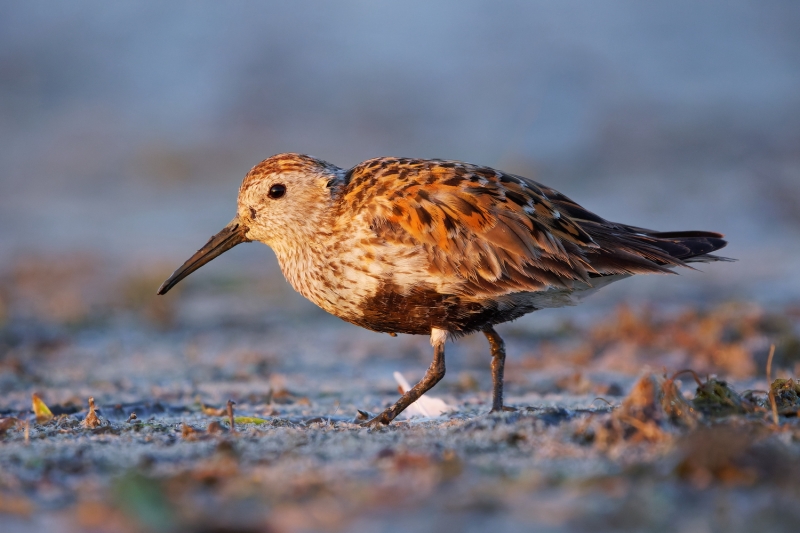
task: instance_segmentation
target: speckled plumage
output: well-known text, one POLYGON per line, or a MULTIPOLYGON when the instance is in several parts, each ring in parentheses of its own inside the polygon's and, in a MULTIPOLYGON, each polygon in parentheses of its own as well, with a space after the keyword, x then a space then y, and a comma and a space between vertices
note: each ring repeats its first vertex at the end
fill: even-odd
MULTIPOLYGON (((323 309, 347 321, 375 331, 391 333, 430 334, 444 375, 444 339, 481 330, 489 337, 496 363, 503 343, 492 327, 538 309, 575 304, 581 296, 613 281, 639 273, 663 273, 692 261, 711 261, 720 259, 708 254, 726 245, 720 234, 709 232, 657 232, 607 221, 590 212, 557 191, 529 179, 462 162, 384 157, 368 160, 346 171, 321 160, 298 154, 278 154, 260 163, 249 172, 240 187, 237 218, 164 283, 162 294, 184 276, 239 242, 257 240, 272 246, 286 278, 295 289, 323 309)), ((400 401, 375 420, 386 424, 404 408, 400 401)), ((495 409, 502 408, 502 363, 498 382, 495 374, 495 409)))

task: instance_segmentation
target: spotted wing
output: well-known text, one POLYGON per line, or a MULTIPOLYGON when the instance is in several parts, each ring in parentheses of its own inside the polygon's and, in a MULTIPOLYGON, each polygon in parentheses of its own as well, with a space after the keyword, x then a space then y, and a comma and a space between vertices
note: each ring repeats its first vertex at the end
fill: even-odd
POLYGON ((663 251, 637 242, 619 243, 601 231, 594 236, 584 228, 584 222, 594 223, 612 233, 615 228, 556 192, 528 179, 499 172, 489 168, 449 161, 382 158, 365 162, 350 171, 344 202, 357 211, 367 210, 375 235, 387 242, 420 248, 426 254, 431 272, 460 279, 465 293, 486 294, 544 290, 551 287, 571 288, 576 281, 589 282, 592 276, 666 271, 665 265, 680 264, 663 251))

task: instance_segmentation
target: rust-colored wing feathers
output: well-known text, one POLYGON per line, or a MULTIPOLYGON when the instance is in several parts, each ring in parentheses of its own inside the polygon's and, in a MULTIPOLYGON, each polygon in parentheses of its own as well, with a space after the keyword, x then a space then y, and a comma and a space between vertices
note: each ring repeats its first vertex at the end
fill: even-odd
POLYGON ((464 280, 463 291, 478 294, 544 290, 551 287, 571 288, 575 281, 589 282, 593 276, 669 271, 668 267, 685 264, 683 259, 724 246, 720 235, 703 232, 662 233, 611 223, 586 210, 559 192, 528 179, 499 172, 489 168, 449 161, 379 158, 362 163, 347 173, 348 182, 342 200, 352 212, 368 210, 373 230, 378 237, 388 242, 420 246, 427 252, 431 268, 443 275, 454 275, 464 280))

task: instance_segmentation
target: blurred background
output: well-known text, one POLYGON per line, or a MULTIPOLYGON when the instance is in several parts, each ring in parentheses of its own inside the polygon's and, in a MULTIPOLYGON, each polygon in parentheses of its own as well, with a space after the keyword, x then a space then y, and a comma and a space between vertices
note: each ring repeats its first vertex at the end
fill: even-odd
MULTIPOLYGON (((75 322, 114 305, 155 313, 155 323, 167 323, 171 316, 153 292, 166 276, 233 216, 239 180, 259 160, 283 151, 306 152, 344 167, 381 155, 459 159, 529 176, 555 187, 608 219, 664 230, 702 229, 725 232, 731 244, 723 253, 739 260, 672 277, 653 276, 614 285, 593 305, 606 306, 609 300, 705 303, 732 300, 784 305, 800 297, 800 31, 800 5, 790 0, 767 2, 502 2, 302 2, 69 2, 4 2, 0 12, 0 318, 35 316, 75 322)), ((316 312, 282 281, 274 256, 265 246, 254 244, 230 252, 184 283, 186 291, 204 284, 258 288, 244 293, 276 298, 258 312, 282 306, 316 312)))
MULTIPOLYGON (((238 186, 249 168, 277 152, 302 152, 348 167, 373 156, 438 157, 486 165, 538 179, 610 220, 662 230, 711 230, 726 233, 734 263, 715 263, 675 276, 643 276, 610 286, 577 308, 537 312, 498 329, 507 341, 506 403, 535 409, 592 409, 582 430, 594 415, 597 396, 618 404, 648 366, 668 375, 685 368, 734 380, 737 390, 768 391, 765 367, 774 343, 773 377, 800 375, 800 3, 795 0, 728 1, 415 1, 135 1, 0 1, 0 420, 30 419, 31 394, 38 392, 60 417, 49 425, 0 431, 0 512, 39 518, 8 531, 128 531, 109 518, 131 498, 110 490, 121 471, 143 470, 170 483, 237 448, 243 475, 196 473, 205 500, 186 488, 185 515, 214 524, 243 512, 262 512, 245 498, 286 509, 285 521, 303 524, 302 517, 364 516, 413 486, 422 504, 402 508, 394 529, 421 531, 432 515, 425 507, 504 518, 493 510, 516 505, 524 520, 548 520, 547 531, 583 531, 606 519, 607 530, 717 531, 775 530, 740 516, 773 517, 790 510, 797 490, 731 499, 660 489, 674 462, 656 463, 653 491, 610 483, 638 453, 607 454, 533 411, 530 431, 485 417, 491 390, 486 342, 477 334, 448 346, 448 376, 432 391, 457 410, 449 418, 403 431, 370 434, 330 425, 351 422, 358 408, 376 412, 397 397, 394 370, 416 382, 431 360, 427 338, 401 335, 396 339, 356 328, 318 310, 285 283, 272 252, 260 243, 237 247, 190 277, 164 298, 154 293, 164 279, 234 216, 238 186), (209 433, 227 399, 236 400, 237 413, 270 419, 258 434, 252 426, 234 448, 209 433), (90 396, 113 424, 94 431, 79 429, 90 396), (415 463, 427 456, 451 458, 440 485, 415 463), (595 503, 571 495, 559 508, 558 497, 588 490, 595 503), (146 430, 130 423, 129 412, 138 412, 146 430), (258 490, 234 482, 263 480, 258 490), (397 448, 397 468, 384 466, 397 448)), ((795 481, 794 460, 770 451, 775 470, 795 481)), ((708 454, 727 457, 731 447, 725 438, 708 454)), ((164 494, 181 501, 182 485, 165 485, 164 494)), ((464 518, 477 532, 488 522, 464 518)), ((685 373, 684 392, 691 393, 695 382, 685 373)))
MULTIPOLYGON (((280 2, 4 2, 0 10, 0 268, 4 273, 35 268, 92 274, 93 284, 143 269, 162 279, 233 216, 239 181, 254 164, 275 153, 290 151, 312 154, 344 167, 381 155, 459 159, 526 175, 555 187, 609 219, 665 230, 701 229, 725 232, 731 243, 724 253, 740 262, 705 267, 706 274, 631 281, 608 289, 618 298, 747 298, 770 304, 800 296, 800 72, 800 5, 789 0, 766 2, 502 2, 280 2)), ((273 276, 278 268, 270 251, 261 245, 238 248, 188 280, 188 286, 214 275, 273 276)))

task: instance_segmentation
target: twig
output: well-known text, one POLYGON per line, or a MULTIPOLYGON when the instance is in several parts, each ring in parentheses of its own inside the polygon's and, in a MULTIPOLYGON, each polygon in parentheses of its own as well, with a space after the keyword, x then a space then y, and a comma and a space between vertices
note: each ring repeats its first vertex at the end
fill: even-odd
POLYGON ((613 403, 609 401, 604 398, 600 397, 596 397, 590 404, 590 406, 599 400, 606 403, 608 406, 613 407, 613 403))
POLYGON ((236 433, 235 423, 234 418, 234 408, 235 402, 232 400, 228 400, 227 405, 227 413, 229 418, 230 428, 231 433, 236 433))
POLYGON ((777 407, 775 398, 773 393, 771 392, 770 391, 769 397, 771 405, 773 420, 773 421, 775 425, 779 425, 779 420, 777 407))
POLYGON ((770 401, 772 413, 773 421, 776 426, 779 425, 779 420, 777 406, 772 385, 771 372, 772 363, 775 350, 775 344, 772 344, 770 348, 766 369, 766 375, 769 389, 768 396, 770 401))
POLYGON ((684 369, 673 374, 669 381, 674 381, 677 376, 684 373, 690 373, 698 386, 702 386, 702 382, 697 374, 694 370, 690 369, 684 369))
POLYGON ((775 346, 773 343, 770 348, 766 369, 766 376, 769 384, 771 384, 772 379, 771 378, 771 370, 773 358, 775 351, 775 346))
POLYGON ((331 417, 336 415, 338 413, 340 405, 338 401, 337 401, 334 413, 333 414, 329 416, 328 421, 327 421, 329 426, 332 426, 331 421, 331 417))

